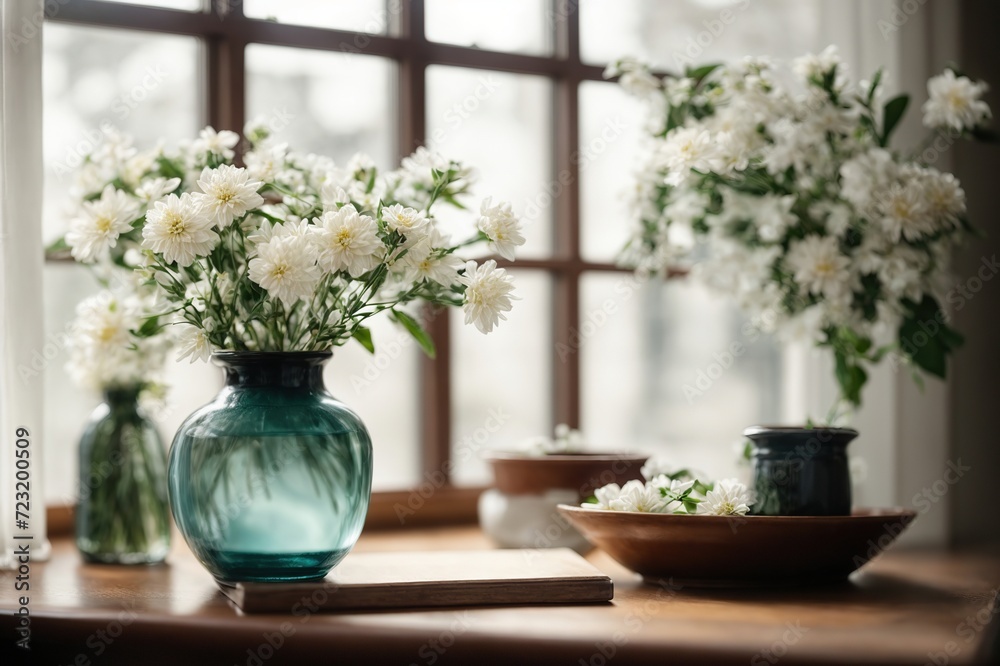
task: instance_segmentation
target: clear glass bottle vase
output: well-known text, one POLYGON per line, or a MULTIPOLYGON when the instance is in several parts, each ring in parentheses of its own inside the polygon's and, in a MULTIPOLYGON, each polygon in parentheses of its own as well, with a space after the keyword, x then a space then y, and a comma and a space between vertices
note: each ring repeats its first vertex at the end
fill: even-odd
POLYGON ((156 564, 165 559, 170 547, 170 522, 167 495, 166 449, 154 425, 138 405, 140 387, 125 387, 105 391, 103 403, 93 412, 79 444, 79 493, 76 511, 76 543, 85 561, 110 564, 156 564))

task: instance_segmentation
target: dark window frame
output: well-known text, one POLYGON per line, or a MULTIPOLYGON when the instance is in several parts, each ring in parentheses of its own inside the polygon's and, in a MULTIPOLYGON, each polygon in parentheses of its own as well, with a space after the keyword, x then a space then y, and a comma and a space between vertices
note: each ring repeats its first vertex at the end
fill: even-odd
MULTIPOLYGON (((581 254, 579 139, 579 86, 586 81, 603 81, 603 68, 581 61, 578 0, 550 0, 546 18, 553 46, 552 55, 542 56, 492 51, 427 41, 424 29, 424 0, 388 0, 400 13, 391 15, 390 33, 381 35, 278 23, 244 16, 241 0, 214 0, 207 11, 193 12, 90 0, 70 0, 54 7, 47 20, 88 26, 145 31, 196 37, 203 41, 203 120, 216 128, 241 132, 245 122, 245 48, 252 43, 330 51, 343 51, 391 58, 397 65, 398 106, 396 142, 399 159, 424 144, 426 128, 426 68, 432 64, 547 77, 552 83, 552 180, 564 183, 562 191, 553 198, 552 254, 547 258, 518 260, 515 264, 498 258, 500 266, 543 271, 552 278, 552 311, 550 349, 573 348, 572 337, 580 322, 580 285, 583 274, 627 271, 616 264, 587 261, 581 254)), ((428 518, 437 523, 452 518, 474 519, 474 492, 451 486, 452 409, 450 316, 447 309, 425 320, 438 349, 436 361, 424 358, 420 363, 421 478, 444 479, 444 486, 435 492, 428 518), (458 504, 452 511, 445 508, 451 498, 458 504)), ((579 353, 551 354, 551 421, 579 428, 581 372, 579 353)), ((407 502, 406 493, 382 493, 384 502, 375 501, 375 524, 403 524, 391 509, 407 502)))

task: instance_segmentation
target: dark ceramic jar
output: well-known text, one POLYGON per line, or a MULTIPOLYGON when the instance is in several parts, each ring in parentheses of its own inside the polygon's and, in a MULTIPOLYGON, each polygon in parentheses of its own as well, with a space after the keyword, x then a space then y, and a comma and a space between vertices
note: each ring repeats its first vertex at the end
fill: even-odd
POLYGON ((852 506, 850 475, 846 447, 859 433, 853 429, 821 427, 811 428, 754 426, 743 432, 753 443, 753 483, 756 499, 751 508, 751 514, 774 516, 819 516, 850 515, 852 506))

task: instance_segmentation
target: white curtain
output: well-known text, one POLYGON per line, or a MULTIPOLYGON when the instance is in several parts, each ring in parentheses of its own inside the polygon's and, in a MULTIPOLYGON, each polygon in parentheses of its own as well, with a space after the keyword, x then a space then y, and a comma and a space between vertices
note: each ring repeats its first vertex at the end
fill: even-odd
POLYGON ((42 473, 42 372, 34 371, 45 362, 42 296, 43 248, 41 234, 42 142, 42 104, 41 77, 43 0, 2 0, 2 59, 0 63, 0 203, 0 366, 0 536, 8 563, 15 546, 30 543, 31 560, 43 559, 48 553, 42 473), (16 507, 15 492, 29 492, 27 518, 15 514, 16 507), (16 460, 27 460, 27 484, 17 465, 16 460), (14 452, 27 449, 28 458, 16 458, 14 452), (18 446, 17 439, 27 440, 27 446, 18 446), (28 527, 17 524, 16 519, 24 519, 28 527))

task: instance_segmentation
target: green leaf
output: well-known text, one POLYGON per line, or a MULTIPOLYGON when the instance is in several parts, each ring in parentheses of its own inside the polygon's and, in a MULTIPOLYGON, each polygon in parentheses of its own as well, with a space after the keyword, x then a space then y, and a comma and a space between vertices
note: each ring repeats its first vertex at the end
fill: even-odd
POLYGON ((722 65, 720 63, 713 64, 708 64, 695 68, 687 67, 685 70, 685 76, 699 81, 707 76, 722 65))
POLYGON ((137 336, 142 338, 154 336, 162 327, 159 323, 159 316, 154 316, 145 320, 141 326, 132 332, 137 336))
POLYGON ((875 93, 880 83, 883 76, 884 70, 880 67, 875 73, 867 93, 867 104, 870 105, 874 98, 875 93))
POLYGON ((430 336, 417 321, 407 314, 401 311, 392 310, 393 317, 415 338, 427 356, 433 359, 436 355, 436 351, 434 343, 430 336))
POLYGON ((904 301, 908 311, 899 330, 901 349, 913 362, 918 367, 930 374, 942 378, 946 376, 948 354, 963 344, 964 338, 956 331, 947 326, 944 317, 937 300, 926 294, 920 302, 904 301))
POLYGON ((881 139, 881 145, 884 146, 888 145, 891 134, 902 118, 909 103, 909 95, 903 94, 890 100, 885 104, 884 108, 883 131, 881 139))
POLYGON ((360 343, 369 353, 374 354, 375 350, 370 329, 363 326, 358 326, 352 334, 352 337, 360 343))
POLYGON ((843 398, 856 407, 861 405, 861 391, 868 378, 864 369, 851 358, 841 349, 837 348, 835 352, 835 373, 843 398))

